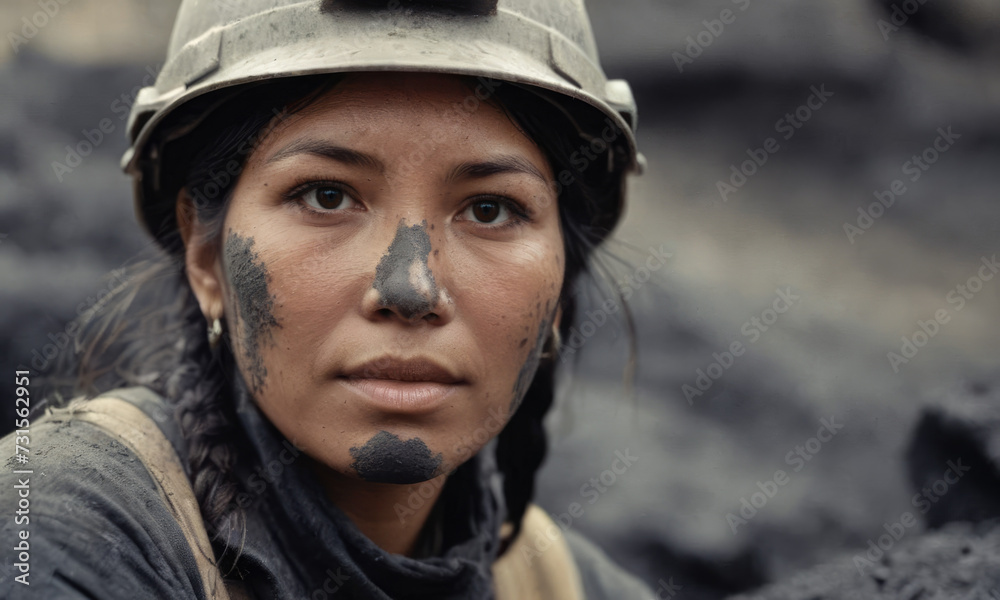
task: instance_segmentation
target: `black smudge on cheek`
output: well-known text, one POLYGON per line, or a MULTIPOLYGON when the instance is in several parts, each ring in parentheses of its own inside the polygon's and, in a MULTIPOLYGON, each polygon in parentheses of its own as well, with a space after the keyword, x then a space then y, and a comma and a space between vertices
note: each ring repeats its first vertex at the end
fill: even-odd
MULTIPOLYGON (((548 314, 549 304, 547 301, 545 312, 546 316, 540 322, 533 346, 520 370, 512 392, 512 397, 508 414, 513 415, 521 404, 530 386, 539 365, 544 342, 554 319, 554 314, 548 314)), ((519 347, 523 347, 523 341, 519 347)))
POLYGON ((267 373, 260 354, 261 344, 266 338, 270 340, 272 328, 281 326, 273 316, 274 298, 267 287, 270 277, 266 266, 253 249, 254 241, 253 237, 243 237, 231 230, 224 245, 224 258, 231 286, 235 293, 239 314, 243 329, 243 349, 248 362, 247 367, 251 386, 254 391, 259 391, 263 386, 267 373))
POLYGON ((398 436, 383 430, 373 436, 362 447, 351 447, 349 451, 354 460, 351 466, 362 479, 371 482, 399 484, 409 484, 427 481, 439 475, 443 457, 441 453, 434 455, 419 437, 403 441, 398 436))
POLYGON ((377 267, 373 287, 380 295, 381 304, 396 309, 407 319, 431 309, 438 293, 436 283, 428 265, 428 257, 431 251, 431 246, 426 219, 420 224, 407 227, 404 220, 400 220, 396 234, 386 253, 381 259, 377 267))

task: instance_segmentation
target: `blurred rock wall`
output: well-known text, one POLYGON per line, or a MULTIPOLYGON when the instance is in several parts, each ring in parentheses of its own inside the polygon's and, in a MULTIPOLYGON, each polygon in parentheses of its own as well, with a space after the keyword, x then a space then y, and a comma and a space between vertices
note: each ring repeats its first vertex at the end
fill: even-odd
MULTIPOLYGON (((904 1, 606 0, 588 2, 607 73, 630 79, 640 104, 639 138, 649 169, 630 181, 630 210, 604 261, 606 284, 586 288, 576 339, 565 340, 566 380, 552 425, 553 450, 539 481, 539 502, 556 516, 577 502, 586 510, 568 524, 599 540, 620 563, 656 586, 673 578, 690 598, 712 598, 746 589, 862 546, 911 503, 902 454, 922 405, 956 383, 990 377, 995 370, 999 283, 981 269, 998 251, 997 167, 1000 148, 1000 6, 991 0, 904 1), (634 395, 621 384, 628 348, 623 311, 602 311, 610 286, 622 290, 635 316, 638 350, 634 395), (621 474, 611 470, 619 451, 639 457, 621 474)), ((0 365, 48 367, 49 347, 72 341, 66 324, 112 283, 100 280, 146 244, 132 218, 129 184, 116 165, 124 149, 124 114, 144 76, 159 68, 176 2, 147 0, 66 0, 47 20, 37 16, 42 3, 18 0, 0 4, 0 27, 10 41, 0 52, 0 365), (53 166, 103 124, 110 131, 69 172, 53 166), (29 38, 24 19, 46 21, 29 38)))

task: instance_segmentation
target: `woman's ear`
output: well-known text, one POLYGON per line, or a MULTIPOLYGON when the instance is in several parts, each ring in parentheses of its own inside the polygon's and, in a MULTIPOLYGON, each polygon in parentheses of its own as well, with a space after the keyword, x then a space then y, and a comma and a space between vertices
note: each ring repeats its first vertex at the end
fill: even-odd
POLYGON ((193 201, 185 188, 178 193, 176 205, 176 217, 184 248, 186 275, 204 316, 210 322, 216 318, 222 318, 224 313, 222 268, 219 259, 217 244, 209 241, 203 225, 198 219, 193 201))
POLYGON ((542 354, 542 358, 554 360, 559 353, 561 346, 561 340, 559 332, 559 327, 562 315, 562 306, 561 302, 557 306, 550 328, 551 332, 548 336, 544 345, 542 354))

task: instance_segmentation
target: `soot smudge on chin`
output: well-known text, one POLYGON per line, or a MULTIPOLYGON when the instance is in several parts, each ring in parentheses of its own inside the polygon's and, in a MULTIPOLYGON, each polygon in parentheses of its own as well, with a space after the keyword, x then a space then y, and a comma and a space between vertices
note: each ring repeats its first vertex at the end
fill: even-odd
POLYGON ((253 248, 255 242, 252 237, 243 237, 234 232, 230 231, 224 246, 224 255, 226 267, 235 293, 243 330, 243 347, 248 363, 247 367, 252 389, 258 391, 262 388, 267 374, 260 352, 260 346, 265 337, 270 339, 272 327, 281 327, 273 315, 274 299, 268 288, 270 276, 266 266, 253 248))
POLYGON ((373 288, 378 291, 382 304, 396 309, 407 319, 431 309, 438 294, 436 283, 428 265, 428 257, 431 251, 431 244, 427 229, 427 221, 409 227, 405 225, 405 220, 400 219, 394 239, 377 266, 373 288))
POLYGON ((409 484, 427 481, 438 475, 443 458, 442 454, 433 455, 425 443, 418 437, 404 441, 390 432, 383 430, 373 436, 361 447, 351 447, 349 451, 354 460, 351 466, 362 479, 370 482, 400 484, 409 484))

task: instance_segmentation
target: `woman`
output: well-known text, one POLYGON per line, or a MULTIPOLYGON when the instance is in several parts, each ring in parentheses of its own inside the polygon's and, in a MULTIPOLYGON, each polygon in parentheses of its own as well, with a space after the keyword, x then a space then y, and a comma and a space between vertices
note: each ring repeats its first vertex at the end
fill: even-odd
MULTIPOLYGON (((12 596, 53 598, 490 598, 640 598, 652 594, 574 532, 563 533, 531 502, 536 471, 546 453, 542 420, 552 402, 559 339, 574 317, 571 289, 621 214, 624 175, 639 163, 632 133, 636 115, 627 84, 604 80, 580 2, 394 2, 257 0, 237 3, 183 3, 166 60, 155 86, 141 91, 129 122, 133 142, 123 164, 136 180, 137 214, 164 252, 135 271, 114 305, 88 324, 75 360, 75 391, 98 399, 61 409, 32 424, 33 484, 29 586, 8 583, 12 596)), ((5 475, 1 494, 13 494, 16 475, 5 475)), ((5 526, 15 540, 19 526, 5 526)))

